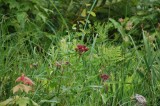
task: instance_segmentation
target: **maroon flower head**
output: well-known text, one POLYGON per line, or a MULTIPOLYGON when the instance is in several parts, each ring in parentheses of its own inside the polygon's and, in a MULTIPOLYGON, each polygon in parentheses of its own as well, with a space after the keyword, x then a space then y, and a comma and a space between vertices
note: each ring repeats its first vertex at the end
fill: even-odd
POLYGON ((104 81, 108 80, 109 76, 110 75, 105 74, 101 74, 100 76, 103 81, 104 81))
POLYGON ((85 45, 77 45, 77 48, 74 49, 79 52, 81 54, 89 50, 85 45))

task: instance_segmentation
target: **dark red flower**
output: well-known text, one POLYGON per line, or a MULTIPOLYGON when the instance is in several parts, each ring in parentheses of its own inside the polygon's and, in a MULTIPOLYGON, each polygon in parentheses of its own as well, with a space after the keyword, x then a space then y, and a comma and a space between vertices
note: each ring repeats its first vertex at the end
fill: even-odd
POLYGON ((104 81, 108 80, 109 76, 110 75, 105 74, 101 74, 100 76, 103 81, 104 81))
POLYGON ((85 45, 77 45, 77 48, 74 49, 79 52, 81 54, 89 50, 85 45))

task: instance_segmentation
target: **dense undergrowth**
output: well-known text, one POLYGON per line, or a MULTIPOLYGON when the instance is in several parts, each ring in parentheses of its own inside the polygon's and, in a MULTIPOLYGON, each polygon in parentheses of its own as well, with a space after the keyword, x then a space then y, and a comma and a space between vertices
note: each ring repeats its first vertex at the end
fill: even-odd
POLYGON ((24 106, 38 106, 36 105, 45 106, 132 106, 140 104, 135 95, 138 94, 144 97, 147 102, 142 104, 142 106, 160 106, 160 56, 159 52, 160 38, 160 0, 135 0, 131 1, 127 0, 81 0, 70 0, 66 2, 66 0, 1 0, 0 3, 0 57, 0 106, 11 106, 15 105, 24 106))

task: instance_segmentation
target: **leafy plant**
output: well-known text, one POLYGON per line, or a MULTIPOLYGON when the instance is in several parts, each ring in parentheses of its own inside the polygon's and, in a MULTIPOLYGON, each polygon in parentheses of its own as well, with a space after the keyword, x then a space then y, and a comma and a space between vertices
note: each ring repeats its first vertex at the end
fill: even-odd
MULTIPOLYGON (((30 98, 16 95, 11 98, 4 100, 6 101, 0 102, 0 106, 17 105, 20 106, 25 106, 29 105, 38 106, 38 104, 36 103, 31 99, 30 98)), ((24 76, 24 74, 22 74, 22 76, 17 78, 16 81, 17 82, 23 82, 24 84, 19 84, 14 87, 13 88, 13 94, 14 94, 20 90, 23 92, 23 90, 26 94, 27 93, 31 90, 32 90, 32 87, 29 87, 32 86, 34 84, 31 79, 27 78, 29 77, 24 76), (27 84, 31 85, 30 86, 24 85, 27 84)))

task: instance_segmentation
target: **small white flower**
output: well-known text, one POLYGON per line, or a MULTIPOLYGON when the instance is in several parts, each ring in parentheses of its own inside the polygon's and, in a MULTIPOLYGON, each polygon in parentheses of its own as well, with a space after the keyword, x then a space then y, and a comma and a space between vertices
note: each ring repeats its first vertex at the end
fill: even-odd
POLYGON ((138 94, 137 93, 134 97, 140 105, 145 106, 146 106, 147 101, 146 100, 144 96, 138 94))

